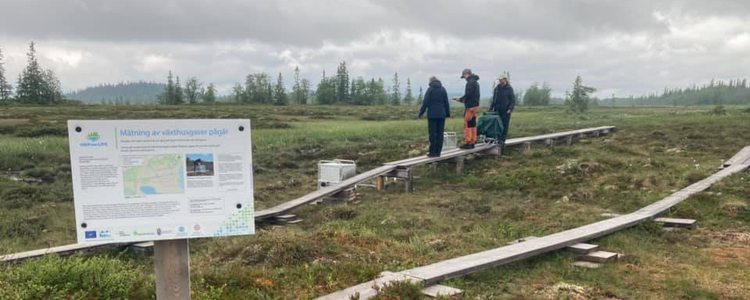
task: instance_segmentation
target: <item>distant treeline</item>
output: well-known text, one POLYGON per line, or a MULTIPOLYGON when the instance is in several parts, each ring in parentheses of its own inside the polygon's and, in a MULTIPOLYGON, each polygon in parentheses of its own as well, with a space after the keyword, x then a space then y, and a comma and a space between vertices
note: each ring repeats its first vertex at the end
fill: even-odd
POLYGON ((189 78, 184 87, 180 83, 179 76, 174 76, 170 70, 167 79, 167 83, 158 98, 160 104, 172 105, 223 102, 242 104, 262 104, 285 105, 292 104, 303 105, 310 104, 333 105, 411 105, 422 102, 423 92, 421 86, 417 98, 412 91, 411 80, 407 77, 405 91, 401 92, 401 83, 397 72, 387 86, 382 78, 366 80, 362 77, 351 79, 345 62, 341 62, 334 76, 327 76, 324 71, 321 79, 314 91, 309 80, 301 77, 299 67, 295 68, 294 83, 290 92, 286 89, 283 76, 280 72, 274 81, 267 73, 256 73, 247 75, 242 83, 236 83, 228 97, 217 97, 211 84, 205 90, 195 77, 189 78))
POLYGON ((743 105, 750 104, 750 88, 747 79, 736 79, 727 81, 715 80, 711 80, 708 84, 702 85, 694 85, 688 88, 666 89, 660 94, 653 94, 648 96, 638 97, 599 99, 599 105, 614 106, 649 105, 668 106, 685 106, 708 105, 743 105))
POLYGON ((157 95, 163 91, 166 85, 163 83, 139 81, 137 82, 122 82, 115 84, 102 84, 73 92, 65 95, 66 98, 80 101, 89 104, 112 104, 116 105, 139 104, 151 104, 155 102, 157 95))

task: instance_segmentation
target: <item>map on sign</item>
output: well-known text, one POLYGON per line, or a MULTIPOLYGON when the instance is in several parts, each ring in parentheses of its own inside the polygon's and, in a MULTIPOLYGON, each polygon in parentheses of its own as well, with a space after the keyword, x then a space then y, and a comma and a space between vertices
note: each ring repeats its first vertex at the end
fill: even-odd
POLYGON ((184 162, 181 155, 177 154, 165 154, 161 155, 123 156, 123 178, 124 194, 126 198, 139 197, 143 197, 149 195, 180 194, 185 192, 184 175, 184 162))

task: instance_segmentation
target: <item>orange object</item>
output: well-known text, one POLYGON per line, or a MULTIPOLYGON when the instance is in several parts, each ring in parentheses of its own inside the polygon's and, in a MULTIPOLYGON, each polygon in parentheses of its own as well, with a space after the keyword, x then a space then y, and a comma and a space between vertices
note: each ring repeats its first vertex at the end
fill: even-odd
POLYGON ((465 143, 472 145, 476 143, 477 135, 477 127, 476 129, 477 118, 479 111, 479 107, 473 107, 465 109, 463 128, 465 136, 465 143))

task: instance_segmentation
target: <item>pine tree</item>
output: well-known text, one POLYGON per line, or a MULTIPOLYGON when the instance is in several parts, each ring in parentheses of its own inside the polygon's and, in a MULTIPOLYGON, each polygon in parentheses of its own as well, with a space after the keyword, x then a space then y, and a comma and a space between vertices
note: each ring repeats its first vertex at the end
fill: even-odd
POLYGON ((194 77, 190 77, 187 81, 185 85, 185 96, 189 104, 197 104, 201 97, 200 92, 202 84, 198 82, 198 80, 194 77))
POLYGON ((337 73, 335 81, 336 95, 335 93, 336 102, 342 104, 348 104, 350 101, 349 76, 345 61, 342 61, 337 69, 337 73))
POLYGON ((283 78, 281 73, 280 72, 277 78, 277 81, 274 87, 274 91, 273 96, 274 96, 274 100, 273 104, 276 105, 287 105, 288 103, 288 98, 283 82, 283 78))
POLYGON ((202 93, 202 99, 203 103, 215 103, 216 101, 216 89, 213 83, 209 83, 204 93, 202 93))
POLYGON ((310 81, 307 79, 303 79, 301 80, 301 84, 300 97, 299 104, 304 105, 308 104, 310 98, 312 93, 311 88, 310 81))
POLYGON ((180 79, 177 75, 176 78, 174 88, 174 95, 173 104, 178 105, 183 104, 184 102, 184 94, 180 83, 180 79))
POLYGON ((403 101, 407 106, 411 106, 413 104, 414 100, 414 98, 412 94, 412 89, 411 85, 410 78, 407 78, 407 83, 406 87, 405 94, 403 101))
POLYGON ((2 50, 0 47, 0 101, 9 101, 12 94, 12 86, 8 81, 5 74, 5 69, 3 63, 3 59, 2 50))

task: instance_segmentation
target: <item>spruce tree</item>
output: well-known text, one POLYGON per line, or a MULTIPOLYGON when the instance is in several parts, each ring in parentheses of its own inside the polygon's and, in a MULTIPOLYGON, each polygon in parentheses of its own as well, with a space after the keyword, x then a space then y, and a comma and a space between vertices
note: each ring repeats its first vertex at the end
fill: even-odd
POLYGON ((407 78, 407 83, 406 87, 405 94, 403 101, 407 106, 411 106, 413 104, 414 100, 414 98, 412 94, 412 89, 411 85, 410 78, 407 78))
POLYGON ((294 78, 294 84, 292 88, 292 92, 291 95, 292 101, 296 104, 302 104, 302 92, 300 78, 300 70, 298 65, 295 69, 294 78))
POLYGON ((47 84, 44 83, 43 72, 37 60, 36 56, 35 43, 31 42, 27 56, 27 67, 24 69, 19 77, 16 94, 17 94, 17 100, 22 103, 33 104, 46 104, 45 94, 43 90, 47 84))
POLYGON ((417 100, 417 105, 421 105, 423 103, 424 97, 423 90, 421 86, 420 86, 418 95, 417 100))
POLYGON ((394 105, 400 105, 401 103, 400 84, 398 76, 398 72, 394 73, 393 84, 391 88, 391 104, 394 105))
POLYGON ((162 92, 162 93, 157 96, 157 101, 159 104, 168 105, 173 105, 174 95, 174 81, 172 71, 170 70, 168 74, 167 81, 167 83, 162 92))
POLYGON ((339 66, 337 70, 336 81, 335 79, 336 95, 335 93, 336 102, 342 104, 347 104, 351 101, 349 92, 350 94, 349 84, 350 86, 349 76, 345 61, 342 61, 339 66))
POLYGON ((273 104, 276 105, 287 105, 288 103, 288 98, 283 82, 283 78, 281 73, 280 72, 277 78, 277 81, 274 87, 274 93, 273 91, 274 100, 273 104))
POLYGON ((176 78, 174 89, 174 97, 173 104, 178 105, 183 104, 184 102, 184 95, 183 90, 180 83, 180 79, 177 75, 176 78))
POLYGON ((308 104, 310 98, 312 93, 311 88, 310 81, 307 79, 302 79, 301 82, 301 90, 299 104, 304 105, 308 104))
POLYGON ((202 99, 203 103, 215 103, 216 101, 216 89, 213 83, 209 83, 209 84, 206 89, 202 96, 202 99))
POLYGON ((0 101, 9 101, 12 94, 12 87, 10 83, 8 81, 5 74, 5 68, 4 70, 3 59, 2 50, 0 47, 0 101))

